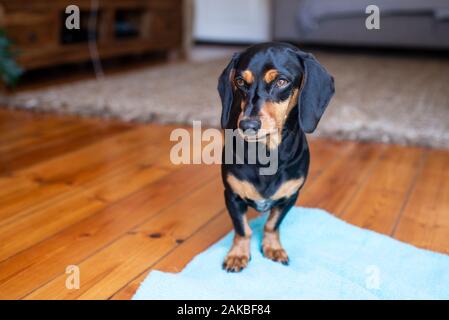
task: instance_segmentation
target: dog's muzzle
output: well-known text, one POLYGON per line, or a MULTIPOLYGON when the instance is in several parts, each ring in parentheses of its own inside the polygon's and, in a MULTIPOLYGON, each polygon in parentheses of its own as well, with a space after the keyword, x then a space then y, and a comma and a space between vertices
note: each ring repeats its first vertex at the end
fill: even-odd
POLYGON ((261 128, 261 121, 258 119, 242 119, 239 124, 239 128, 246 134, 244 135, 252 136, 256 135, 258 130, 261 128))

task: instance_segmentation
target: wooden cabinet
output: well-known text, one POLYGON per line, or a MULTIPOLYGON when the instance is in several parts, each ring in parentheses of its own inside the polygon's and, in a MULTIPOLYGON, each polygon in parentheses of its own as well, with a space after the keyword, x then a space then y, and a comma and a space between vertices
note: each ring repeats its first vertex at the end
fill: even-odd
POLYGON ((56 23, 55 16, 51 14, 41 13, 15 13, 10 16, 8 20, 7 30, 7 34, 11 41, 22 51, 26 52, 32 50, 41 49, 47 47, 56 46, 58 34, 54 26, 56 23))
POLYGON ((92 24, 92 0, 0 0, 3 13, 0 24, 5 29, 8 36, 14 43, 19 53, 17 60, 20 65, 26 69, 30 69, 65 63, 84 61, 90 59, 92 46, 96 48, 101 58, 130 54, 135 54, 154 51, 165 51, 182 48, 182 0, 98 0, 98 6, 96 10, 96 22, 92 24), (80 10, 80 29, 66 29, 65 24, 66 15, 65 10, 68 5, 76 5, 80 10))
POLYGON ((165 45, 169 45, 175 43, 179 43, 181 40, 179 31, 181 28, 179 16, 178 14, 165 10, 163 11, 157 11, 152 13, 150 17, 149 33, 149 37, 153 39, 157 42, 164 43, 165 45))

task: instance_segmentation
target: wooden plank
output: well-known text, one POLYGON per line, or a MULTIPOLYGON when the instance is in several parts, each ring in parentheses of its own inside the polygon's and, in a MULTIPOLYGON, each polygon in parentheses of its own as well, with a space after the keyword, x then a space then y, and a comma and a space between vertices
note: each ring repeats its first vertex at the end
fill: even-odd
POLYGON ((41 181, 49 182, 60 181, 71 182, 70 178, 72 178, 82 171, 91 168, 108 165, 110 160, 116 157, 126 156, 132 148, 137 148, 150 143, 156 146, 160 146, 169 142, 165 139, 171 130, 171 127, 153 126, 142 126, 111 137, 85 147, 38 164, 25 168, 16 174, 22 176, 37 178, 41 181))
POLYGON ((298 199, 297 205, 308 207, 316 207, 321 208, 335 214, 340 214, 359 188, 361 184, 370 174, 374 165, 386 148, 384 145, 374 144, 359 143, 351 145, 348 149, 343 151, 343 155, 336 161, 332 163, 328 169, 318 177, 314 183, 310 185, 306 182, 303 190, 298 199))
MULTIPOLYGON (((1 233, 0 238, 6 241, 0 241, 0 259, 2 260, 55 233, 71 224, 92 214, 109 203, 123 197, 151 181, 145 179, 154 175, 152 179, 164 172, 164 170, 148 167, 152 164, 149 158, 157 154, 156 149, 148 150, 141 148, 137 151, 142 154, 142 161, 117 173, 113 172, 101 175, 99 179, 95 179, 90 186, 82 185, 47 201, 39 202, 10 217, 4 216, 0 224, 1 233), (140 176, 134 184, 128 183, 134 175, 140 176), (77 210, 71 210, 69 206, 74 206, 77 210), (147 158, 145 151, 150 151, 147 158), (153 173, 147 174, 147 169, 153 173), (65 212, 64 216, 60 211, 65 212)), ((67 185, 83 179, 83 175, 78 170, 83 169, 89 172, 93 163, 100 166, 119 150, 124 154, 129 153, 129 146, 126 142, 132 142, 129 138, 136 139, 135 135, 125 134, 117 137, 74 153, 44 163, 19 173, 36 178, 35 174, 40 174, 39 179, 48 183, 57 183, 62 181, 57 178, 71 178, 73 181, 63 180, 67 185), (98 157, 91 157, 95 153, 98 157), (48 166, 48 170, 42 169, 48 166), (82 157, 78 157, 81 153, 82 157)), ((141 136, 149 130, 136 129, 139 139, 144 141, 141 136)), ((6 207, 7 214, 10 207, 6 207)), ((157 147, 155 143, 151 148, 157 147)))
POLYGON ((310 155, 310 165, 308 177, 309 184, 312 179, 314 179, 320 175, 326 170, 328 166, 351 148, 356 143, 349 141, 342 141, 318 139, 314 139, 309 139, 310 155))
POLYGON ((66 275, 59 276, 24 298, 29 299, 105 299, 109 297, 133 279, 135 275, 141 273, 148 267, 178 245, 180 240, 184 240, 224 209, 224 201, 220 195, 222 188, 221 179, 217 178, 195 190, 186 198, 178 202, 173 206, 162 211, 156 218, 152 219, 145 224, 135 229, 97 253, 79 264, 81 279, 80 290, 68 290, 65 286, 66 275))
POLYGON ((159 213, 162 209, 166 209, 195 190, 199 188, 208 181, 219 176, 218 168, 211 166, 187 166, 175 171, 159 180, 144 187, 139 191, 120 201, 100 211, 94 215, 68 228, 56 235, 40 243, 5 261, 0 264, 0 298, 16 299, 20 298, 46 283, 49 280, 63 273, 67 265, 78 263, 118 238, 133 228, 159 213))
MULTIPOLYGON (((29 180, 35 183, 14 193, 0 197, 0 225, 4 224, 23 216, 28 215, 43 207, 51 206, 62 197, 67 198, 81 192, 85 193, 95 193, 99 186, 106 178, 111 186, 118 186, 114 181, 125 178, 127 174, 131 180, 136 174, 138 179, 146 174, 145 167, 156 166, 161 168, 165 165, 165 170, 171 164, 162 162, 158 154, 168 152, 170 145, 157 146, 147 141, 147 145, 129 146, 129 150, 123 148, 123 153, 110 156, 106 154, 97 153, 96 161, 108 158, 106 163, 102 165, 101 160, 89 167, 83 165, 86 161, 92 164, 90 153, 83 158, 79 158, 79 153, 74 154, 73 161, 64 157, 60 166, 62 170, 57 178, 54 171, 49 172, 54 178, 43 177, 41 173, 45 174, 46 170, 41 169, 46 163, 38 168, 25 174, 29 180), (30 172, 38 172, 34 174, 30 172)), ((111 201, 117 197, 111 197, 112 188, 104 200, 111 201)), ((52 166, 57 167, 61 161, 52 161, 52 166)), ((122 188, 118 188, 113 191, 117 194, 123 192, 122 188)), ((128 182, 127 187, 133 186, 128 182)), ((14 183, 14 178, 9 180, 14 183)), ((23 178, 20 175, 17 179, 23 178)))
POLYGON ((398 239, 420 247, 449 254, 449 151, 430 150, 421 171, 418 175, 412 191, 394 233, 394 237, 398 239))
POLYGON ((25 177, 17 177, 12 174, 7 177, 0 177, 0 208, 3 204, 3 199, 13 195, 14 193, 19 192, 23 190, 30 190, 34 188, 38 185, 38 181, 31 180, 25 177))
MULTIPOLYGON (((213 219, 190 238, 185 241, 160 260, 121 289, 111 297, 114 300, 124 300, 131 299, 143 280, 145 279, 152 270, 159 270, 159 271, 176 273, 181 271, 191 260, 194 256, 203 251, 226 235, 226 234, 232 230, 232 223, 227 213, 223 212, 213 219)), ((217 266, 219 269, 221 266, 217 266)))
POLYGON ((40 124, 38 117, 34 122, 31 122, 24 124, 11 121, 9 131, 8 129, 4 129, 5 134, 2 136, 0 148, 0 153, 4 154, 23 151, 25 147, 31 147, 36 144, 48 141, 50 139, 66 134, 72 134, 77 131, 82 132, 90 127, 82 122, 77 122, 68 120, 54 119, 44 120, 40 124))
POLYGON ((53 201, 54 197, 75 189, 74 186, 84 187, 89 183, 97 183, 98 179, 114 172, 125 166, 143 167, 156 164, 160 167, 168 168, 173 167, 168 158, 161 158, 160 154, 167 155, 171 146, 168 137, 170 126, 163 129, 157 127, 141 127, 109 138, 80 149, 29 167, 14 173, 12 177, 0 179, 0 186, 5 186, 0 193, 0 224, 6 223, 10 217, 16 218, 28 214, 34 210, 36 206, 45 206, 47 201, 53 201), (17 180, 24 186, 13 192, 9 191, 9 185, 15 186, 17 180), (154 143, 153 139, 161 139, 154 143), (28 180, 27 185, 23 180, 28 180))
POLYGON ((63 138, 69 138, 73 135, 78 135, 87 134, 89 131, 96 130, 100 133, 108 129, 121 129, 125 130, 134 127, 130 124, 116 121, 107 121, 100 119, 90 119, 73 116, 59 115, 40 113, 34 113, 30 112, 26 113, 13 110, 9 110, 3 115, 5 120, 0 122, 0 130, 2 134, 0 137, 0 153, 5 154, 5 152, 15 154, 22 152, 28 152, 29 149, 38 149, 41 144, 49 144, 56 140, 63 138))
POLYGON ((0 185, 8 185, 4 190, 4 194, 0 194, 0 225, 7 223, 29 213, 43 205, 47 201, 54 199, 61 195, 75 190, 75 188, 65 183, 52 183, 48 184, 41 182, 28 179, 21 177, 15 177, 13 178, 3 179, 0 181, 0 185))
POLYGON ((81 187, 69 192, 62 194, 62 196, 42 204, 39 204, 31 210, 20 216, 14 215, 9 219, 5 219, 0 226, 0 261, 6 259, 11 256, 46 238, 91 215, 111 203, 136 191, 147 184, 166 174, 165 170, 153 167, 142 168, 130 168, 130 170, 123 170, 118 174, 113 174, 103 178, 95 184, 86 188, 81 187))
POLYGON ((70 152, 93 143, 104 138, 113 136, 115 134, 128 130, 124 125, 111 126, 102 128, 97 126, 94 127, 84 126, 72 128, 71 130, 67 129, 52 133, 52 136, 45 135, 28 139, 24 143, 17 145, 16 143, 13 148, 1 151, 2 155, 0 159, 0 175, 8 174, 10 172, 26 167, 62 154, 70 152))
POLYGON ((349 204, 339 216, 350 223, 379 232, 389 235, 392 231, 399 215, 418 169, 422 161, 424 151, 419 148, 396 146, 390 146, 375 166, 372 172, 365 183, 360 188, 355 196, 349 204))
POLYGON ((8 116, 4 115, 4 120, 0 121, 0 129, 2 133, 0 137, 0 151, 10 150, 32 139, 36 140, 44 134, 48 135, 66 130, 76 130, 83 126, 82 122, 71 119, 62 119, 57 117, 53 118, 45 117, 41 117, 36 115, 33 117, 27 117, 23 116, 19 117, 8 116))
MULTIPOLYGON (((25 135, 33 134, 47 127, 51 128, 62 124, 79 123, 81 122, 81 118, 47 113, 39 113, 31 112, 26 110, 7 108, 0 106, 0 131, 4 134, 0 137, 0 141, 3 142, 25 135)), ((93 123, 91 120, 87 119, 89 123, 93 123)))

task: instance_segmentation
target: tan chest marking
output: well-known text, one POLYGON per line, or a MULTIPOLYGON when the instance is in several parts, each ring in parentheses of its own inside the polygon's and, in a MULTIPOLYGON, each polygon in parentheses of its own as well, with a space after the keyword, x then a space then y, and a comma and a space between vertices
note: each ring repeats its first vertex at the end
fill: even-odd
POLYGON ((278 189, 269 199, 276 200, 286 197, 289 197, 296 193, 303 184, 304 182, 304 177, 300 177, 302 178, 289 180, 281 185, 278 189))
MULTIPOLYGON (((233 191, 237 194, 243 199, 249 199, 255 201, 260 201, 265 199, 257 190, 254 185, 246 181, 243 181, 238 179, 232 175, 228 175, 227 180, 233 191)), ((302 186, 304 182, 304 178, 302 177, 298 179, 293 179, 286 182, 281 185, 278 189, 269 199, 274 200, 278 200, 285 197, 289 197, 298 191, 298 189, 302 186)))
POLYGON ((237 194, 243 199, 249 199, 255 201, 259 201, 264 199, 256 189, 255 186, 250 183, 246 181, 243 181, 238 179, 232 175, 228 175, 227 180, 233 191, 237 194))

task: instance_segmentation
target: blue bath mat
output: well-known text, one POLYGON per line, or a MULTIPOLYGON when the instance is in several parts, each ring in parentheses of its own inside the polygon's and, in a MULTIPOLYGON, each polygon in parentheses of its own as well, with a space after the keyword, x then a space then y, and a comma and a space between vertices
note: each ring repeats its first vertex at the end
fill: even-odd
POLYGON ((251 249, 252 258, 247 268, 239 273, 228 273, 222 270, 221 264, 232 242, 232 233, 227 236, 193 259, 182 272, 175 274, 152 271, 141 285, 133 299, 449 299, 449 256, 420 249, 377 233, 350 225, 326 212, 318 209, 294 208, 286 217, 281 227, 281 240, 290 257, 290 266, 285 266, 271 261, 263 257, 259 250, 265 216, 257 218, 250 223, 253 230, 251 249))

